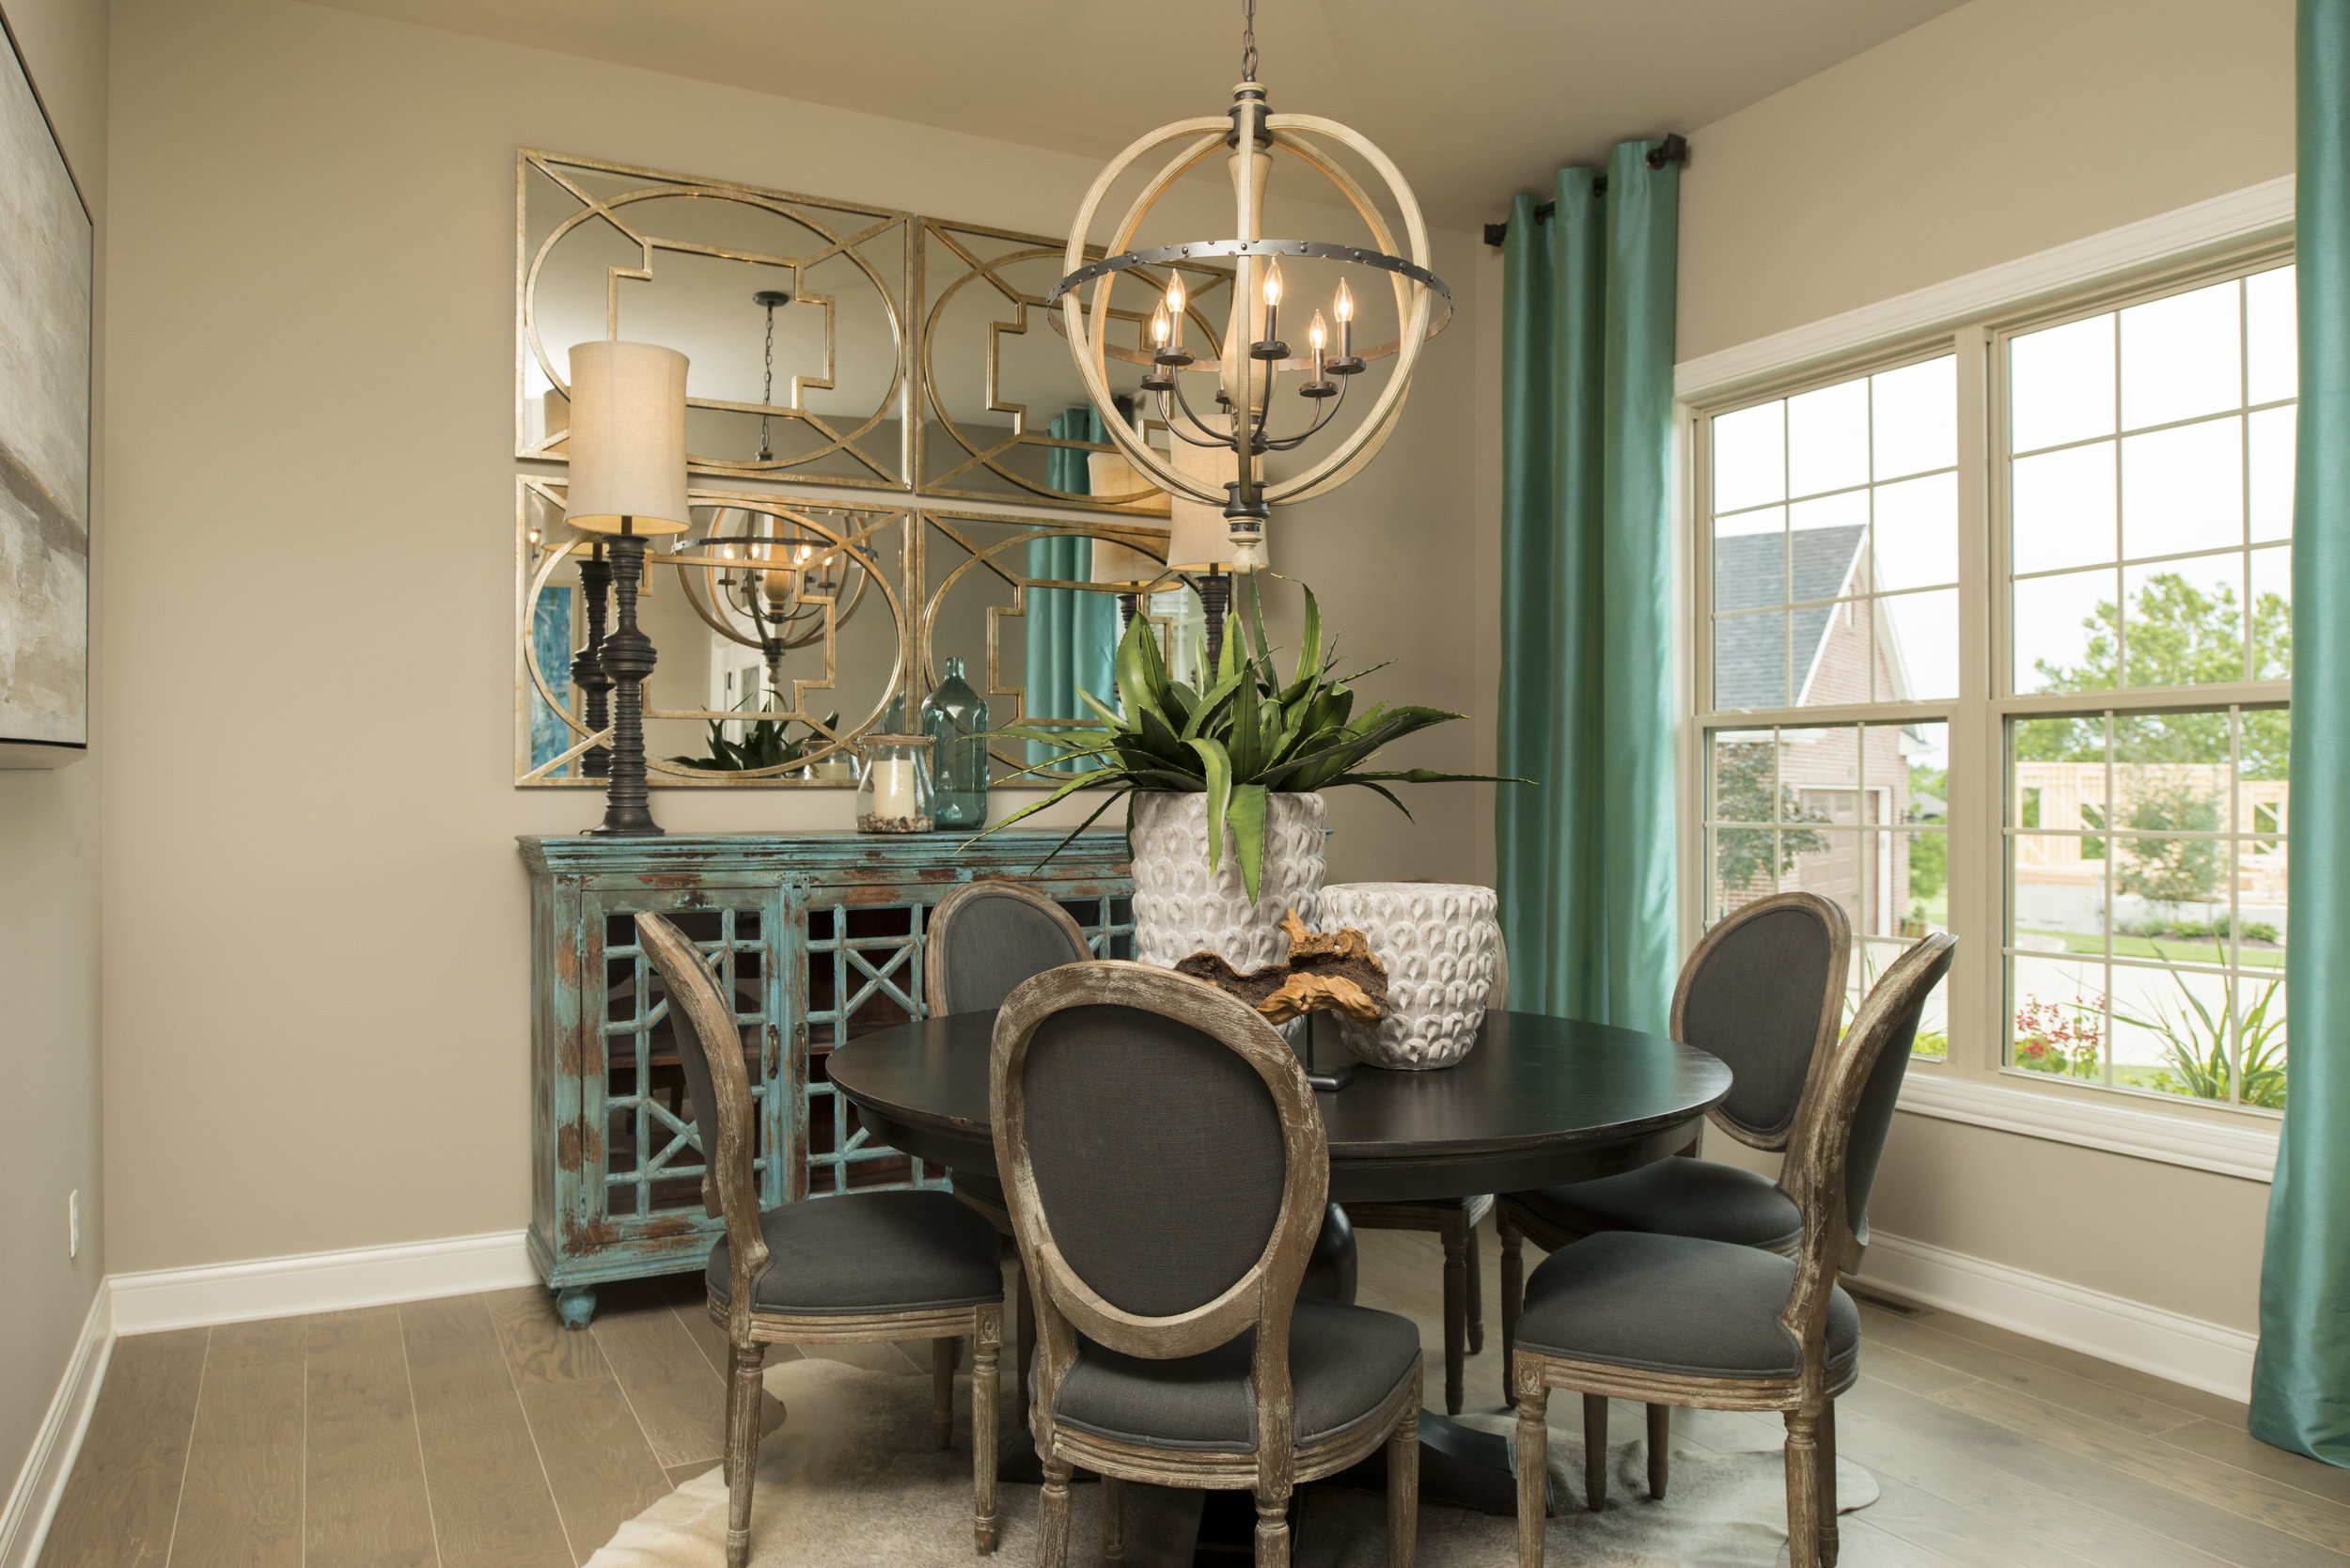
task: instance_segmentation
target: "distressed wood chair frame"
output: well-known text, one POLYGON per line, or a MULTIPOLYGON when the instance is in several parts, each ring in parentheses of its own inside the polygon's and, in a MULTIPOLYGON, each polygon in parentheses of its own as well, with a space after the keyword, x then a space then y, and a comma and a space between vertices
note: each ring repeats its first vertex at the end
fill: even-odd
POLYGON ((1243 1003, 1210 985, 1152 966, 1120 961, 1097 961, 1047 972, 1019 986, 999 1012, 992 1042, 991 1093, 996 1151, 1024 1266, 1035 1291, 1039 1338, 1031 1428, 1045 1470, 1038 1535, 1042 1568, 1066 1568, 1072 1471, 1079 1466, 1104 1478, 1104 1560, 1122 1559, 1121 1488, 1128 1480, 1178 1488, 1252 1490, 1256 1504, 1255 1560, 1260 1568, 1286 1568, 1291 1552, 1287 1512, 1294 1486, 1347 1469, 1385 1446, 1387 1455, 1389 1563, 1409 1568, 1416 1551, 1420 1378, 1418 1370, 1368 1419, 1337 1437, 1307 1446, 1295 1442, 1288 1343, 1294 1303, 1327 1200, 1328 1156, 1324 1127, 1295 1055, 1272 1026, 1243 1003), (1155 1318, 1129 1313, 1095 1293, 1066 1261, 1054 1238, 1037 1189, 1028 1150, 1023 1069, 1039 1026, 1063 1010, 1094 1005, 1123 1006, 1152 1012, 1208 1034, 1243 1058, 1267 1085, 1280 1121, 1286 1165, 1281 1202, 1263 1251, 1237 1281, 1210 1302, 1179 1314, 1155 1318), (1060 1383, 1075 1361, 1077 1334, 1123 1355, 1165 1360, 1204 1353, 1254 1327, 1252 1371, 1258 1447, 1254 1452, 1212 1452, 1125 1443, 1060 1425, 1052 1417, 1060 1383))
MULTIPOLYGON (((1794 908, 1819 918, 1829 933, 1830 952, 1820 1019, 1795 1114, 1777 1134, 1759 1132, 1737 1123, 1718 1105, 1707 1112, 1708 1121, 1731 1138, 1760 1151, 1783 1151, 1816 1097, 1825 1062, 1840 1033, 1853 943, 1848 919, 1841 906, 1812 892, 1783 892, 1747 904, 1716 923, 1698 945, 1681 970, 1671 1006, 1668 1031, 1675 1041, 1685 1040, 1685 1014, 1691 993, 1708 960, 1730 935, 1761 916, 1794 908)), ((1496 1227, 1501 1247, 1501 1307, 1504 1367, 1510 1366, 1524 1294, 1523 1240, 1530 1240, 1546 1253, 1583 1239, 1587 1232, 1556 1223, 1508 1193, 1496 1200, 1496 1227)), ((1668 1482, 1669 1405, 1657 1403, 1648 1411, 1648 1479, 1652 1497, 1662 1499, 1668 1482)), ((1797 1243, 1771 1249, 1790 1256, 1797 1243)), ((1505 1390, 1508 1403, 1515 1403, 1514 1385, 1505 1390)), ((1682 1153, 1696 1154, 1696 1142, 1682 1153)))
MULTIPOLYGON (((1520 1568, 1542 1568, 1549 1389, 1579 1391, 1584 1399, 1588 1503, 1596 1510, 1604 1498, 1607 1399, 1646 1401, 1652 1412, 1671 1406, 1783 1413, 1787 1433, 1784 1452, 1792 1568, 1833 1568, 1838 1557, 1834 1401, 1857 1377, 1858 1356, 1832 1379, 1825 1358, 1827 1320, 1840 1268, 1859 1257, 1866 1241, 1848 1215, 1846 1170, 1854 1121, 1872 1071, 1896 1028, 1946 974, 1957 938, 1940 933, 1922 939, 1902 954, 1872 991, 1841 1041, 1817 1059, 1793 1129, 1780 1184, 1796 1202, 1803 1220, 1792 1289, 1778 1322, 1801 1345, 1801 1372, 1792 1378, 1746 1379, 1656 1372, 1562 1358, 1513 1347, 1511 1379, 1518 1408, 1517 1456, 1520 1568)), ((1650 1464, 1654 1470, 1657 1423, 1652 1413, 1650 1464)))
MULTIPOLYGON (((1465 1358, 1482 1353, 1484 1337, 1482 1287, 1478 1228, 1496 1205, 1492 1194, 1468 1198, 1423 1201, 1395 1200, 1344 1205, 1349 1220, 1357 1230, 1386 1230, 1434 1233, 1443 1248, 1443 1323, 1445 1344, 1445 1397, 1448 1415, 1459 1415, 1464 1407, 1465 1358)), ((1488 1011, 1507 1011, 1509 984, 1507 946, 1497 945, 1496 975, 1487 998, 1488 1011)))
POLYGON ((753 1287, 769 1260, 752 1173, 753 1098, 731 1012, 697 945, 657 913, 634 916, 640 942, 664 980, 669 1006, 702 1044, 717 1103, 705 1127, 714 1123, 714 1150, 705 1151, 703 1191, 706 1212, 723 1220, 731 1288, 725 1301, 711 1293, 709 1314, 726 1331, 731 1349, 725 1432, 725 1474, 729 1496, 727 1568, 747 1565, 765 1345, 776 1343, 864 1342, 929 1339, 932 1346, 934 1437, 940 1450, 951 1448, 953 1375, 959 1341, 968 1337, 973 1346, 972 1409, 975 1547, 989 1554, 996 1545, 997 1363, 1002 1339, 1002 1303, 932 1309, 815 1315, 764 1311, 753 1307, 753 1287))
MULTIPOLYGON (((932 910, 925 929, 924 1007, 930 1017, 950 1013, 948 983, 954 969, 949 935, 962 919, 968 918, 973 902, 986 897, 1010 896, 1033 906, 1060 928, 1080 954, 1093 951, 1081 926, 1059 902, 1026 884, 1004 879, 975 881, 954 889, 932 910)), ((1014 1299, 1015 1398, 1018 1419, 1025 1424, 1028 1417, 1029 1387, 1027 1374, 1037 1342, 1033 1297, 1023 1267, 1014 1299)), ((994 1193, 976 1190, 956 1179, 952 1190, 956 1198, 986 1217, 1008 1241, 1014 1235, 1009 1211, 994 1193)))

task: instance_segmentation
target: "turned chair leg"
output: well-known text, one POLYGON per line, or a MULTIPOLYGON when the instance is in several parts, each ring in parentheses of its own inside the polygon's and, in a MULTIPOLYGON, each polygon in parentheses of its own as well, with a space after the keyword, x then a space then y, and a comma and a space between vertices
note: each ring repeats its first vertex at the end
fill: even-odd
POLYGON ((1105 1475, 1101 1478, 1101 1500, 1103 1522, 1103 1544, 1101 1560, 1105 1568, 1113 1568, 1123 1561, 1123 1545, 1124 1483, 1123 1479, 1105 1475))
POLYGON ((728 1525, 726 1548, 728 1568, 746 1568, 750 1555, 749 1536, 762 1388, 763 1346, 733 1344, 726 1419, 725 1475, 728 1492, 728 1525))
POLYGON ((1647 1407, 1646 1454, 1649 1490, 1652 1499, 1662 1501, 1666 1495, 1669 1475, 1669 1455, 1671 1406, 1650 1403, 1647 1407))
POLYGON ((1289 1489, 1284 1486, 1278 1489, 1259 1489, 1256 1494, 1255 1568, 1290 1568, 1291 1534, 1288 1521, 1289 1489))
POLYGON ((1543 1568, 1547 1498, 1547 1392, 1539 1357, 1529 1355, 1513 1361, 1511 1392, 1518 1412, 1515 1457, 1519 1553, 1520 1568, 1543 1568))
POLYGON ((1474 1224, 1467 1227, 1465 1247, 1466 1277, 1467 1346, 1471 1356, 1482 1355, 1484 1335, 1480 1250, 1480 1239, 1474 1224))
POLYGON ((1820 1466, 1817 1417, 1803 1411, 1788 1411, 1784 1417, 1787 1433, 1784 1454, 1791 1568, 1825 1568, 1822 1552, 1820 1466))
POLYGON ((932 1340, 933 1422, 934 1439, 938 1450, 950 1450, 952 1443, 952 1391, 960 1341, 952 1337, 932 1340))
POLYGON ((1524 1277, 1521 1237, 1497 1205, 1496 1221, 1501 1249, 1500 1273, 1502 1349, 1506 1403, 1514 1403, 1517 1398, 1512 1371, 1517 1325, 1523 1309, 1524 1277))
POLYGON ((1419 1453, 1418 1428, 1419 1395, 1416 1375, 1414 1393, 1406 1411, 1386 1444, 1387 1483, 1388 1568, 1412 1568, 1416 1559, 1419 1453))
POLYGON ((1587 1507, 1595 1513, 1604 1507, 1606 1486, 1609 1401, 1604 1395, 1587 1393, 1582 1396, 1585 1441, 1587 1507))
POLYGON ((1074 1466, 1069 1462, 1046 1457, 1043 1463, 1043 1479, 1039 1509, 1038 1568, 1066 1568, 1069 1533, 1070 1481, 1074 1466))
POLYGON ((980 1555, 992 1554, 997 1544, 996 1480, 998 1461, 999 1351, 1002 1336, 1001 1307, 987 1307, 979 1310, 973 1337, 972 1419, 975 1496, 975 1544, 980 1555))
POLYGON ((1445 1351, 1446 1408, 1449 1415, 1460 1415, 1464 1401, 1467 1306, 1466 1226, 1465 1214, 1455 1214, 1446 1221, 1442 1233, 1444 1255, 1443 1318, 1445 1351))
POLYGON ((1820 1419, 1817 1438, 1819 1452, 1818 1512, 1822 1568, 1835 1568, 1840 1550, 1838 1492, 1836 1469, 1836 1412, 1833 1398, 1826 1402, 1820 1419))

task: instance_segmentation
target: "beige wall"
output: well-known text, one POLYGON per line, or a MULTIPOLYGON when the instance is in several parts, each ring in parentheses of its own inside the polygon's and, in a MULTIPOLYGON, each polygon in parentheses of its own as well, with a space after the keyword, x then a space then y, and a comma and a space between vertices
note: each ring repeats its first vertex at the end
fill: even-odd
MULTIPOLYGON (((124 311, 111 341, 114 518, 125 543, 110 568, 108 723, 140 760, 108 778, 106 1150, 114 1224, 110 1266, 129 1271, 514 1229, 527 1218, 526 895, 512 837, 578 830, 599 814, 594 796, 510 786, 513 154, 532 145, 1050 233, 1066 225, 1096 167, 1089 161, 279 0, 123 0, 114 39, 115 262, 124 311)), ((1405 426, 1367 480, 1276 524, 1277 563, 1311 579, 1359 657, 1399 659, 1376 695, 1460 708, 1484 701, 1462 630, 1476 620, 1468 573, 1432 569, 1469 505, 1473 331, 1465 323, 1429 353, 1405 426)), ((1481 816, 1430 792, 1416 829, 1373 799, 1336 806, 1338 876, 1462 876, 1487 838, 1481 816)), ((845 794, 662 792, 655 810, 673 830, 845 824, 845 794)), ((1438 266, 1457 278, 1471 269, 1468 237, 1445 235, 1438 266)))
MULTIPOLYGON (((1686 360, 2291 172, 2293 165, 2293 0, 1977 0, 1691 135, 1693 156, 1683 189, 1679 356, 1686 360)), ((1877 1229, 2247 1330, 2255 1328, 2266 1185, 1906 1114, 1898 1118, 1872 1218, 1877 1229)))
MULTIPOLYGON (((13 1110, 8 1137, 0 1139, 0 1475, 13 1479, 56 1389, 106 1264, 101 1180, 100 979, 100 747, 62 770, 0 772, 0 1057, 13 1110), (81 1195, 83 1235, 78 1261, 67 1257, 67 1194, 81 1195)), ((107 8, 83 0, 8 0, 4 9, 98 226, 98 344, 103 344, 107 84, 107 8)), ((94 586, 105 547, 105 486, 94 453, 91 503, 94 586)), ((96 587, 92 589, 93 632, 102 621, 96 587)), ((102 411, 102 372, 95 390, 102 411)))
POLYGON ((1703 354, 2293 172, 2293 0, 1976 0, 1692 134, 1684 190, 1678 357, 1703 354))

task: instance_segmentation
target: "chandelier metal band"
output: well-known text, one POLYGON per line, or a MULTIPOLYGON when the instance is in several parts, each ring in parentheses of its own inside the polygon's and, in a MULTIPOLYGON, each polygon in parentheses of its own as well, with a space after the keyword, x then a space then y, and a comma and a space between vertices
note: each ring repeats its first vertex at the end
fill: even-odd
MULTIPOLYGON (((1436 291, 1444 298, 1448 321, 1453 301, 1449 288, 1438 275, 1398 256, 1324 242, 1270 239, 1185 243, 1123 253, 1095 260, 1062 277, 1043 303, 1049 306, 1074 289, 1102 276, 1140 266, 1167 264, 1177 260, 1225 256, 1292 255, 1357 263, 1396 274, 1436 291)), ((1427 336, 1434 337, 1438 327, 1432 325, 1427 336)))

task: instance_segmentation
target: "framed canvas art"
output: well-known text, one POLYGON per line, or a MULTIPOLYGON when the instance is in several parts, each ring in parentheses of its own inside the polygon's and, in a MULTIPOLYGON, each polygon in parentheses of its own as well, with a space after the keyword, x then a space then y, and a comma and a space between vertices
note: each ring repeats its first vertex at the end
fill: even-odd
POLYGON ((88 741, 89 480, 93 254, 92 221, 4 15, 0 19, 9 47, 0 65, 0 767, 55 767, 83 756, 88 741))

